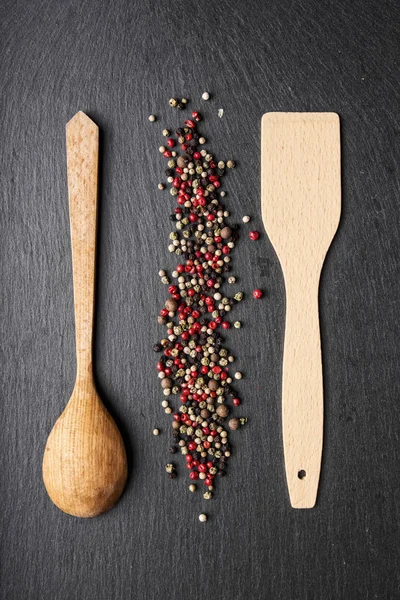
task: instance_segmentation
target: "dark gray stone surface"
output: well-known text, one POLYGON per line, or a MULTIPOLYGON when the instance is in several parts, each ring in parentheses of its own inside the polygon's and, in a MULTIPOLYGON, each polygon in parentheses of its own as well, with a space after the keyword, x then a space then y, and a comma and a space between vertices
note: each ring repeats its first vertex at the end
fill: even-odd
POLYGON ((399 547, 400 444, 399 315, 400 273, 398 115, 399 9, 396 0, 311 1, 185 2, 3 0, 1 7, 0 220, 1 569, 0 594, 5 600, 175 600, 205 598, 224 600, 380 600, 400 598, 399 547), (163 163, 157 152, 162 125, 176 123, 178 115, 167 106, 170 95, 189 95, 198 107, 203 90, 212 92, 203 129, 220 158, 236 157, 239 168, 226 179, 230 207, 237 221, 246 213, 254 215, 254 224, 261 228, 259 180, 260 120, 265 111, 337 111, 342 119, 343 213, 340 228, 325 265, 320 297, 326 392, 326 415, 323 469, 317 508, 298 512, 289 507, 283 466, 279 397, 284 305, 282 276, 267 237, 254 244, 245 237, 236 250, 235 263, 241 286, 247 293, 257 285, 268 291, 264 302, 244 302, 236 312, 245 327, 229 332, 229 343, 246 377, 239 385, 249 426, 235 434, 229 477, 222 481, 211 504, 187 490, 186 471, 174 482, 167 480, 163 466, 169 459, 168 417, 163 413, 152 345, 161 335, 155 319, 166 293, 156 272, 176 263, 166 249, 172 198, 156 190, 163 163), (75 368, 72 285, 66 177, 64 125, 79 110, 85 110, 102 128, 102 141, 96 353, 96 375, 105 402, 123 428, 131 463, 129 486, 115 509, 98 519, 80 520, 64 515, 50 503, 41 481, 41 460, 47 436, 73 389, 75 368), (197 516, 206 509, 211 518, 201 525, 197 516), (160 115, 154 126, 146 120, 151 111, 160 115), (151 435, 154 425, 165 431, 158 439, 151 435), (226 113, 221 121, 216 114, 221 106, 226 113))

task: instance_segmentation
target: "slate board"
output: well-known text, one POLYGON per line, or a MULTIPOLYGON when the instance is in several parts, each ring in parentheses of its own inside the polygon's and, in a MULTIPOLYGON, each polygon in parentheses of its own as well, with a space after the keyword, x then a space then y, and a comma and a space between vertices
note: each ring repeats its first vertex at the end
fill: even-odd
POLYGON ((101 600, 217 598, 221 600, 359 600, 400 598, 399 548, 400 440, 399 364, 400 354, 398 303, 400 288, 398 72, 399 7, 395 0, 311 1, 185 2, 3 0, 1 5, 0 220, 1 559, 0 594, 6 600, 101 600), (171 95, 188 95, 205 113, 204 131, 217 156, 237 159, 238 169, 225 180, 234 221, 248 212, 261 229, 259 180, 260 118, 265 111, 337 111, 342 123, 343 213, 340 228, 325 264, 320 297, 326 392, 325 448, 318 506, 312 511, 293 511, 289 505, 283 466, 279 396, 285 294, 279 265, 265 235, 256 244, 243 237, 235 253, 235 270, 246 293, 259 286, 268 291, 263 302, 246 301, 235 313, 243 322, 242 331, 229 333, 229 343, 246 378, 239 384, 249 425, 235 435, 229 476, 222 481, 211 504, 187 490, 186 472, 177 460, 182 477, 169 482, 163 467, 169 460, 169 417, 163 414, 152 345, 161 335, 155 317, 167 294, 156 272, 176 263, 166 250, 172 199, 156 189, 164 163, 157 152, 162 125, 177 123, 178 115, 167 106, 171 95), (73 389, 75 369, 72 286, 66 177, 64 125, 78 109, 86 111, 101 127, 102 158, 96 344, 96 375, 104 400, 123 430, 130 458, 130 477, 126 492, 114 511, 94 520, 77 520, 61 513, 50 503, 41 481, 41 461, 47 435, 73 389), (198 99, 205 89, 214 95, 207 105, 198 99), (206 509, 211 518, 201 525, 197 516, 206 509), (154 425, 164 430, 158 439, 151 435, 154 425), (154 111, 160 119, 151 125, 146 118, 154 111), (225 117, 216 117, 221 106, 225 117))

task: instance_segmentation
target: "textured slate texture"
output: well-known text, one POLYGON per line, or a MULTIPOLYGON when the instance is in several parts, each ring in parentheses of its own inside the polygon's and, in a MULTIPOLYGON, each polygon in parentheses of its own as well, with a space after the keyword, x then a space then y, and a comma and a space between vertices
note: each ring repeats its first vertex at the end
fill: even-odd
POLYGON ((400 442, 399 317, 400 271, 398 117, 399 7, 395 0, 316 1, 269 0, 184 2, 3 0, 1 8, 0 218, 1 569, 0 596, 8 600, 131 600, 214 598, 221 600, 383 600, 400 598, 399 549, 400 442), (197 100, 206 88, 215 98, 206 105, 204 131, 220 158, 236 157, 239 168, 226 179, 231 210, 237 221, 245 213, 255 215, 254 224, 261 228, 259 182, 260 120, 264 111, 336 111, 341 115, 343 166, 343 217, 322 276, 320 297, 326 390, 325 448, 318 506, 312 511, 293 511, 289 506, 283 468, 279 397, 284 306, 283 283, 278 263, 265 235, 255 244, 244 237, 236 250, 235 266, 243 290, 263 287, 268 292, 263 302, 247 301, 236 312, 245 327, 229 333, 229 343, 246 378, 239 385, 249 426, 234 435, 235 449, 228 477, 222 481, 211 504, 187 492, 186 475, 173 482, 165 476, 169 436, 152 437, 152 427, 168 428, 151 347, 161 334, 155 320, 166 293, 156 272, 176 263, 166 250, 172 198, 156 190, 163 163, 157 152, 163 124, 176 124, 178 115, 166 105, 170 95, 186 95, 197 100), (110 513, 93 520, 77 520, 58 511, 48 499, 41 481, 41 460, 47 436, 72 391, 75 369, 72 285, 65 163, 64 125, 78 109, 86 111, 102 128, 101 188, 96 349, 96 373, 102 397, 123 428, 131 463, 130 482, 119 504, 110 513), (203 509, 211 515, 206 525, 196 519, 203 509), (152 111, 161 119, 154 126, 146 120, 152 111), (226 113, 220 121, 216 113, 221 106, 226 113))

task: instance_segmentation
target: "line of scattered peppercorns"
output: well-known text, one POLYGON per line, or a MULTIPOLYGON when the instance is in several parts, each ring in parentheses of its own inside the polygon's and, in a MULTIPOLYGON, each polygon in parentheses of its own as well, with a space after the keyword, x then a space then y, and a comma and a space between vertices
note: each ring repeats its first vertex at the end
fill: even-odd
MULTIPOLYGON (((154 346, 154 351, 162 353, 157 368, 165 397, 176 393, 180 398, 181 405, 173 417, 172 427, 173 443, 170 450, 173 455, 179 450, 184 454, 191 481, 190 491, 196 491, 195 480, 203 480, 206 487, 204 499, 212 498, 215 477, 225 475, 231 448, 226 423, 231 411, 228 401, 238 407, 241 401, 231 387, 232 379, 229 373, 229 364, 235 360, 224 346, 218 327, 228 331, 230 324, 227 318, 233 306, 243 299, 243 292, 237 292, 232 299, 222 295, 219 291, 225 276, 231 269, 231 253, 238 238, 238 226, 224 223, 230 214, 219 201, 226 195, 221 189, 221 179, 227 170, 235 167, 234 161, 217 161, 211 153, 203 147, 207 140, 198 133, 197 125, 201 118, 199 111, 193 111, 190 119, 184 120, 184 126, 176 130, 176 140, 167 128, 162 132, 168 141, 158 149, 168 161, 166 173, 171 195, 177 198, 177 206, 170 218, 176 229, 170 236, 169 251, 183 258, 171 275, 177 284, 170 284, 170 280, 164 269, 159 272, 163 283, 168 285, 169 296, 158 318, 158 323, 167 327, 167 336, 154 346), (178 142, 182 153, 174 150, 178 142)), ((228 421, 229 430, 235 430, 247 420, 231 417, 228 421)), ((181 109, 186 107, 188 101, 171 98, 169 105, 181 109)), ((171 462, 165 467, 170 478, 176 478, 176 468, 171 462)), ((173 412, 167 399, 161 403, 168 415, 173 412)), ((235 283, 237 278, 230 276, 227 283, 235 283)), ((258 233, 253 231, 250 239, 258 239, 258 233)), ((239 381, 243 376, 238 371, 234 377, 239 381)), ((159 190, 165 189, 165 184, 159 183, 159 190)), ((204 92, 203 99, 208 100, 209 94, 204 92)), ((233 326, 240 328, 240 322, 236 321, 233 326)))

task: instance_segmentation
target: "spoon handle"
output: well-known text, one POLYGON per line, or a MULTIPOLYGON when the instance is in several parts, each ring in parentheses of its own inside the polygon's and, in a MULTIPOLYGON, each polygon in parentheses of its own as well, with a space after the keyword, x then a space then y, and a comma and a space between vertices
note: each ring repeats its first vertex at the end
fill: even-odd
POLYGON ((92 377, 92 352, 94 307, 96 236, 98 180, 98 161, 99 131, 97 125, 84 113, 80 111, 66 125, 67 170, 72 253, 74 296, 77 366, 77 380, 92 377))

